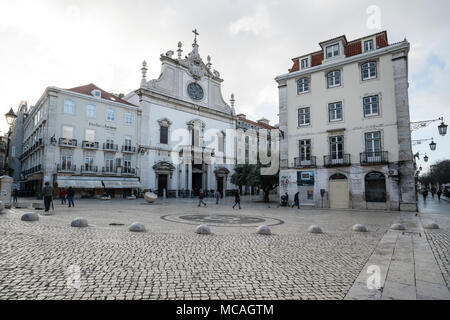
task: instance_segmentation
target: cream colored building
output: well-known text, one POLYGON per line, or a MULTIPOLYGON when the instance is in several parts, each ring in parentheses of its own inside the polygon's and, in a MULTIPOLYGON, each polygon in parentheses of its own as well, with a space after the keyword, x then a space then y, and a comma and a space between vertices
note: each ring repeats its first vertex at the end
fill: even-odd
POLYGON ((291 199, 298 190, 302 205, 310 205, 319 207, 417 210, 414 186, 414 173, 411 143, 408 95, 408 60, 409 44, 406 40, 389 45, 386 32, 382 32, 349 42, 344 35, 321 43, 321 50, 295 58, 293 67, 287 73, 276 78, 279 87, 280 129, 285 134, 280 146, 281 171, 280 176, 281 195, 288 191, 291 199))
POLYGON ((76 190, 77 196, 84 196, 88 197, 102 194, 104 190, 113 196, 131 192, 141 187, 139 180, 140 167, 138 156, 140 141, 139 129, 140 131, 141 108, 97 87, 93 84, 69 89, 48 87, 35 106, 30 108, 23 127, 23 150, 21 158, 24 189, 39 192, 46 181, 59 188, 67 188, 71 186, 76 190))

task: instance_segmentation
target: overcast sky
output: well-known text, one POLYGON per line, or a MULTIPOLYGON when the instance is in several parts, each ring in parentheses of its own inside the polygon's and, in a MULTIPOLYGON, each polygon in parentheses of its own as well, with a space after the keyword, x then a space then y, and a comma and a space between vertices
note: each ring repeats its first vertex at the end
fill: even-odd
MULTIPOLYGON (((285 73, 292 66, 291 58, 320 49, 318 42, 343 34, 350 40, 387 29, 390 43, 406 39, 411 43, 409 66, 411 120, 433 119, 442 116, 450 123, 450 20, 448 16, 450 5, 448 0, 436 1, 390 1, 334 0, 295 1, 211 0, 198 1, 108 0, 72 0, 24 1, 0 0, 0 77, 1 109, 2 115, 24 99, 33 106, 48 85, 68 88, 93 83, 110 92, 126 93, 139 87, 141 62, 146 59, 149 69, 147 79, 158 78, 160 71, 159 54, 176 49, 178 41, 182 41, 186 55, 193 41, 192 29, 197 28, 200 34, 198 40, 200 53, 205 60, 207 55, 211 56, 214 69, 219 71, 223 80, 222 91, 226 102, 232 92, 236 97, 236 111, 246 113, 250 119, 269 118, 272 124, 278 123, 278 94, 275 76, 285 73), (367 22, 371 16, 366 10, 373 5, 380 7, 381 29, 369 28, 367 22)), ((413 148, 430 156, 430 163, 450 157, 450 134, 441 138, 437 131, 437 122, 429 127, 413 133, 413 139, 434 137, 438 150, 432 153, 427 144, 413 148)), ((0 127, 3 133, 8 129, 3 116, 0 127)))

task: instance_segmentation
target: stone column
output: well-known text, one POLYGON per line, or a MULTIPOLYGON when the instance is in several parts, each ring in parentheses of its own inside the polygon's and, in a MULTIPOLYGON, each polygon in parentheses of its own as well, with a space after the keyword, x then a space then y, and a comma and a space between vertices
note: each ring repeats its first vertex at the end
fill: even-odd
POLYGON ((395 102, 397 121, 397 128, 399 151, 398 159, 399 181, 399 211, 418 211, 415 193, 415 183, 413 157, 411 141, 410 120, 408 93, 408 62, 407 58, 409 49, 409 42, 408 47, 402 51, 392 55, 394 74, 395 102))
POLYGON ((13 178, 8 176, 1 176, 0 179, 0 201, 4 204, 5 208, 10 208, 11 206, 11 198, 12 188, 13 178))

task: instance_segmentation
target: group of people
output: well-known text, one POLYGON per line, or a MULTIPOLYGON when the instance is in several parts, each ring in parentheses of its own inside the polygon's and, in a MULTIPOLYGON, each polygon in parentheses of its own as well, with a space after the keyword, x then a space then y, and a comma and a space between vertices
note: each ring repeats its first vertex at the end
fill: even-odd
POLYGON ((294 202, 292 203, 292 207, 289 203, 289 196, 287 192, 282 196, 281 197, 281 206, 289 207, 289 205, 292 209, 295 206, 297 206, 298 209, 300 209, 300 203, 299 196, 299 192, 297 192, 294 196, 294 202))
MULTIPOLYGON (((432 187, 430 191, 431 191, 432 197, 434 200, 435 193, 438 197, 439 202, 440 201, 442 193, 442 192, 441 188, 437 189, 435 188, 437 187, 432 187)), ((426 187, 422 192, 423 198, 425 202, 428 195, 428 190, 426 187)))
MULTIPOLYGON (((239 209, 241 209, 240 198, 240 194, 239 190, 235 190, 235 202, 232 207, 234 210, 237 205, 239 209)), ((199 191, 199 200, 198 207, 199 207, 203 204, 206 208, 207 204, 204 202, 205 194, 202 188, 199 191)), ((220 204, 219 203, 219 199, 221 198, 221 193, 218 191, 217 190, 214 194, 214 196, 216 200, 216 205, 220 204)))
MULTIPOLYGON (((52 186, 50 186, 49 182, 46 182, 43 190, 44 202, 45 212, 49 211, 51 204, 53 207, 53 196, 54 190, 52 186)), ((65 187, 60 189, 60 194, 61 204, 65 204, 67 200, 69 208, 70 207, 74 207, 74 198, 75 192, 73 188, 69 187, 66 191, 65 187)))

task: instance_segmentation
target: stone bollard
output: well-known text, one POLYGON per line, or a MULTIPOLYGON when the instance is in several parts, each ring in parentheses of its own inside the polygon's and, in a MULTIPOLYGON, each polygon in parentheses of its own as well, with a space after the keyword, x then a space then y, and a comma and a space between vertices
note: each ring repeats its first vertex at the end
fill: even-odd
POLYGON ((361 224, 354 224, 356 225, 352 226, 352 230, 358 232, 367 232, 367 229, 365 225, 361 224))
POLYGON ((403 224, 397 223, 393 224, 392 224, 390 228, 392 230, 397 230, 401 231, 406 230, 406 228, 403 224))
POLYGON ((264 235, 271 235, 271 231, 269 227, 264 225, 263 226, 259 226, 257 229, 257 234, 264 235))
POLYGON ((26 213, 22 215, 21 220, 24 221, 31 222, 40 220, 39 219, 39 217, 37 213, 31 212, 33 213, 26 213))
POLYGON ((437 224, 433 222, 429 223, 424 224, 424 228, 427 229, 439 229, 439 228, 438 224, 437 224))
POLYGON ((323 232, 320 226, 316 225, 313 225, 309 227, 308 230, 309 233, 319 234, 323 233, 323 232))
POLYGON ((88 223, 87 219, 83 218, 77 218, 71 222, 71 226, 73 227, 82 228, 88 227, 88 223))
POLYGON ((207 235, 211 234, 211 232, 210 228, 206 225, 201 225, 197 227, 195 232, 198 234, 207 235))
POLYGON ((129 228, 129 231, 132 232, 145 232, 147 231, 144 224, 139 222, 134 222, 136 223, 131 224, 129 228))
POLYGON ((155 194, 151 192, 146 192, 144 195, 144 199, 149 203, 153 203, 157 200, 158 196, 155 194))

